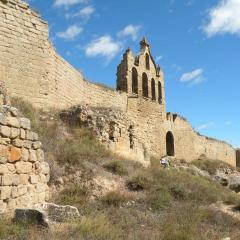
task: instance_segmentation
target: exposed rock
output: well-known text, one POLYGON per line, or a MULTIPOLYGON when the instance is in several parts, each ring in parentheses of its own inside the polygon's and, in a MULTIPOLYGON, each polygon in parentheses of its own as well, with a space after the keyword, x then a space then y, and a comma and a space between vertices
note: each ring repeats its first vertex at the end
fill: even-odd
POLYGON ((35 209, 17 209, 16 208, 15 213, 14 221, 18 223, 26 225, 32 225, 36 224, 37 225, 41 225, 47 227, 49 226, 48 221, 46 218, 46 217, 45 213, 35 209))
POLYGON ((226 174, 219 172, 216 173, 218 174, 214 175, 214 179, 220 183, 220 184, 224 186, 228 186, 228 178, 226 174))
POLYGON ((43 212, 48 220, 48 221, 59 222, 64 222, 75 219, 80 217, 80 214, 77 208, 69 205, 65 206, 58 205, 51 203, 42 203, 44 204, 40 204, 36 205, 36 209, 43 212))
POLYGON ((39 204, 32 208, 21 209, 17 209, 15 210, 15 214, 14 221, 21 224, 28 225, 40 225, 46 227, 51 227, 53 224, 67 222, 67 221, 76 219, 81 217, 80 213, 79 213, 78 209, 72 206, 62 206, 51 203, 42 203, 44 204, 39 204))
POLYGON ((229 183, 228 185, 230 189, 236 192, 240 192, 240 176, 231 175, 229 178, 229 183))

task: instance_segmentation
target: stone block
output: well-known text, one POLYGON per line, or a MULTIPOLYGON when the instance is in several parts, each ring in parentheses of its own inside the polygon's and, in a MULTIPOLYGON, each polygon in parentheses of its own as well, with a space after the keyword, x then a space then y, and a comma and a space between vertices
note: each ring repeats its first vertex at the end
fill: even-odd
POLYGON ((28 140, 24 140, 23 145, 24 148, 26 148, 30 149, 32 146, 32 142, 28 140))
POLYGON ((22 153, 20 148, 17 148, 13 146, 11 146, 10 149, 10 155, 9 162, 15 162, 20 160, 22 156, 22 153))
POLYGON ((12 177, 12 184, 13 186, 17 186, 20 185, 20 176, 17 174, 13 174, 12 177))
POLYGON ((38 162, 36 165, 36 167, 40 172, 41 173, 45 175, 48 175, 50 172, 50 168, 48 163, 46 162, 38 162))
POLYGON ((18 195, 21 196, 26 194, 27 192, 27 186, 23 185, 19 185, 21 186, 18 186, 18 195))
POLYGON ((28 184, 29 175, 27 174, 19 174, 20 182, 20 184, 24 185, 28 184))
POLYGON ((13 198, 17 198, 18 196, 18 190, 17 186, 13 187, 11 189, 11 197, 13 198))
POLYGON ((50 175, 39 174, 39 181, 42 183, 48 183, 50 179, 49 180, 50 176, 50 175))
POLYGON ((4 200, 10 198, 11 196, 11 187, 9 186, 3 186, 5 187, 0 187, 0 200, 4 200))
POLYGON ((16 165, 16 170, 18 174, 27 174, 32 172, 32 164, 30 162, 26 162, 20 161, 21 162, 17 162, 16 165))
POLYGON ((39 162, 43 162, 45 158, 44 153, 45 152, 41 149, 37 149, 37 157, 39 162))
POLYGON ((35 193, 35 185, 27 185, 27 190, 29 194, 31 194, 35 193))
POLYGON ((18 118, 14 117, 7 117, 7 125, 11 127, 19 128, 20 126, 20 122, 18 118))
POLYGON ((9 172, 9 173, 13 174, 17 172, 16 171, 15 164, 9 163, 7 163, 6 166, 9 172))
POLYGON ((33 223, 40 226, 49 227, 47 218, 45 213, 42 212, 38 210, 34 209, 16 209, 15 211, 15 215, 14 219, 17 223, 22 224, 26 226, 28 225, 32 225, 33 223))
POLYGON ((29 161, 32 162, 36 162, 37 160, 37 154, 36 150, 30 149, 29 152, 29 161))
POLYGON ((14 175, 10 174, 4 174, 1 179, 3 179, 1 181, 1 185, 4 186, 11 186, 13 182, 13 178, 11 177, 14 175))
POLYGON ((16 200, 11 198, 10 197, 7 201, 7 205, 8 209, 15 209, 16 207, 16 200))
POLYGON ((18 128, 11 128, 10 138, 14 139, 18 137, 20 134, 20 129, 18 128))
POLYGON ((20 124, 21 128, 25 129, 30 130, 31 126, 30 120, 26 118, 20 118, 20 124))
POLYGON ((11 144, 9 143, 11 142, 10 138, 6 138, 2 137, 1 139, 0 137, 0 144, 5 145, 11 144))
POLYGON ((26 132, 26 139, 32 141, 33 141, 34 137, 33 139, 33 132, 28 130, 26 132))
POLYGON ((0 164, 0 175, 7 174, 9 173, 9 171, 6 165, 4 164, 0 164))
POLYGON ((32 176, 31 174, 29 178, 30 182, 30 183, 34 184, 38 183, 39 179, 38 175, 36 175, 32 174, 32 176))
POLYGON ((37 184, 35 185, 35 189, 36 193, 40 193, 45 192, 47 188, 48 188, 46 184, 42 183, 37 184))
POLYGON ((0 132, 3 137, 8 137, 6 138, 10 137, 11 132, 11 128, 7 126, 0 126, 0 132))
POLYGON ((24 161, 28 161, 29 159, 29 150, 26 148, 22 148, 22 160, 24 161))
POLYGON ((8 158, 4 157, 1 157, 0 155, 0 164, 3 164, 7 162, 8 158))
MULTIPOLYGON (((3 158, 8 159, 10 156, 9 148, 8 147, 4 145, 0 145, 0 158, 3 158)), ((2 159, 2 163, 6 162, 4 161, 6 160, 2 159)))
POLYGON ((25 139, 26 137, 26 133, 24 129, 20 129, 20 137, 21 139, 25 139))
POLYGON ((18 139, 14 139, 12 143, 14 146, 19 148, 23 147, 24 142, 22 141, 24 140, 18 139))
POLYGON ((7 125, 7 120, 6 116, 2 113, 0 113, 0 124, 3 125, 7 125))
POLYGON ((81 217, 81 216, 77 208, 72 206, 64 206, 58 205, 51 203, 42 203, 44 204, 39 204, 35 207, 38 209, 41 209, 47 216, 46 218, 54 222, 65 222, 67 221, 76 219, 81 217))
POLYGON ((42 145, 40 141, 33 142, 33 145, 32 145, 34 149, 38 149, 41 148, 42 145))
MULTIPOLYGON (((27 192, 27 186, 23 185, 19 185, 21 186, 12 187, 12 191, 11 194, 12 198, 17 198, 26 194, 27 192)), ((17 203, 18 206, 21 204, 17 203)))

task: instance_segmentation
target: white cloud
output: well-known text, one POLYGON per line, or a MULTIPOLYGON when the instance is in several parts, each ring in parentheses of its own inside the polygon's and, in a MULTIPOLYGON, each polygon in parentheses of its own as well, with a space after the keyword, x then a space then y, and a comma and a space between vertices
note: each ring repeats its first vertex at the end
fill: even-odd
POLYGON ((208 129, 209 128, 213 126, 214 124, 214 122, 210 122, 199 126, 197 129, 198 130, 208 129))
POLYGON ((81 17, 85 19, 86 20, 88 20, 95 11, 95 8, 92 6, 88 6, 75 13, 68 13, 65 15, 67 19, 68 18, 81 17))
POLYGON ((231 34, 240 34, 240 1, 238 0, 221 0, 218 5, 209 10, 209 20, 207 24, 203 27, 203 29, 208 36, 209 37, 218 34, 230 33, 231 34))
POLYGON ((54 6, 57 7, 67 7, 81 3, 85 3, 89 1, 87 0, 54 0, 54 6))
POLYGON ((162 56, 157 56, 156 58, 156 62, 158 62, 164 57, 162 56))
POLYGON ((197 69, 191 72, 185 73, 181 76, 180 81, 183 82, 188 82, 192 84, 197 84, 203 81, 204 79, 203 74, 202 76, 203 72, 203 69, 197 69))
POLYGON ((85 49, 85 53, 87 57, 91 57, 102 56, 107 58, 107 60, 111 60, 112 58, 116 56, 116 54, 120 51, 121 47, 121 43, 114 41, 110 35, 105 35, 103 36, 98 38, 89 43, 85 49))
POLYGON ((129 24, 131 25, 126 26, 123 30, 118 33, 118 36, 121 37, 131 37, 134 42, 137 39, 139 31, 140 31, 141 27, 140 25, 135 25, 129 24))
POLYGON ((60 39, 61 38, 67 40, 74 40, 81 32, 82 34, 83 28, 76 25, 74 25, 70 26, 70 27, 65 30, 67 31, 62 32, 58 32, 57 35, 60 39))

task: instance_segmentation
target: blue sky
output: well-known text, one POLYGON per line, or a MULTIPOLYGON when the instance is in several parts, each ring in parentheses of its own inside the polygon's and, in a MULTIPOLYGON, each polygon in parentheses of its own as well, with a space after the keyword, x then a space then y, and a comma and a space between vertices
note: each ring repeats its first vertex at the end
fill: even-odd
POLYGON ((139 41, 144 35, 149 40, 153 55, 162 68, 165 74, 165 88, 168 111, 180 113, 190 121, 195 129, 206 135, 228 141, 236 147, 240 146, 240 128, 239 95, 240 84, 238 71, 240 67, 239 61, 240 49, 240 0, 125 0, 29 0, 30 5, 41 13, 42 17, 49 22, 50 37, 58 52, 74 66, 83 72, 86 78, 94 82, 100 82, 115 87, 116 75, 116 69, 126 48, 130 47, 136 54, 139 49, 139 41))

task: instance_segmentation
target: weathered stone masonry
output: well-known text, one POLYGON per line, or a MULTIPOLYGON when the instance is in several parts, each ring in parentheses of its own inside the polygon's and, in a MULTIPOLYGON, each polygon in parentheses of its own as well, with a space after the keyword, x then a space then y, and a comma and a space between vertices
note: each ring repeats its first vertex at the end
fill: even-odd
POLYGON ((8 105, 1 105, 0 108, 0 213, 10 212, 19 207, 31 207, 38 203, 43 203, 48 195, 48 189, 47 182, 49 181, 50 171, 48 164, 44 160, 44 153, 41 147, 41 143, 38 139, 38 135, 34 132, 31 131, 31 127, 30 120, 25 118, 19 117, 17 109, 14 108, 8 105))
POLYGON ((0 0, 0 81, 5 83, 9 94, 22 97, 40 107, 51 107, 61 109, 78 104, 81 99, 81 102, 90 103, 96 106, 113 106, 124 109, 126 105, 126 97, 115 91, 104 89, 85 80, 81 73, 75 69, 60 56, 56 52, 49 40, 48 26, 46 22, 41 19, 37 13, 30 9, 28 5, 20 0, 0 0))
POLYGON ((140 42, 140 54, 135 57, 129 48, 124 54, 122 61, 118 67, 117 76, 117 91, 108 90, 86 81, 83 76, 60 56, 59 56, 49 40, 48 27, 47 23, 41 19, 37 13, 30 9, 27 4, 20 0, 0 0, 0 82, 4 83, 10 96, 22 97, 38 107, 62 109, 81 104, 82 106, 106 108, 113 109, 120 113, 124 118, 123 122, 116 121, 120 128, 114 133, 122 134, 121 129, 131 129, 131 131, 116 138, 109 138, 109 149, 136 158, 145 163, 149 163, 149 155, 159 157, 167 154, 190 161, 203 156, 213 159, 219 159, 236 166, 236 152, 234 148, 226 143, 198 135, 187 121, 176 114, 166 114, 164 86, 164 75, 162 70, 155 62, 151 54, 150 46, 145 38, 140 42))

